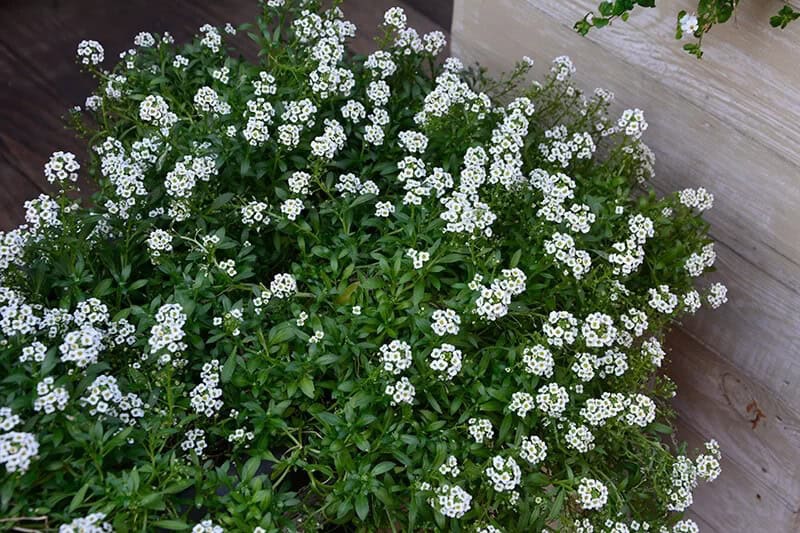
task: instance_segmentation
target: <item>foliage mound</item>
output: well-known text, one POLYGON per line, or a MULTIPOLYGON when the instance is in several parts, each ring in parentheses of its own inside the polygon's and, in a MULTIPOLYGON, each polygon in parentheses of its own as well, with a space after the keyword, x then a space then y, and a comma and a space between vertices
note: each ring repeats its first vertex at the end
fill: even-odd
POLYGON ((104 71, 104 48, 94 40, 79 43, 78 60, 98 81, 98 88, 71 120, 90 147, 86 157, 56 151, 44 171, 57 192, 26 202, 26 224, 0 235, 0 508, 4 527, 60 527, 62 531, 215 531, 356 530, 541 531, 695 531, 694 522, 680 519, 696 484, 719 474, 719 452, 714 441, 696 453, 673 441, 669 400, 675 388, 658 370, 664 360, 663 335, 682 315, 725 302, 723 285, 694 289, 695 278, 712 268, 715 253, 700 212, 711 207, 712 195, 697 188, 659 198, 649 186, 654 156, 640 138, 648 125, 639 109, 610 118, 611 93, 584 94, 572 81, 574 69, 568 57, 557 58, 541 82, 525 81, 534 64, 527 58, 500 81, 464 68, 457 59, 437 60, 446 43, 441 33, 417 35, 398 8, 387 11, 377 52, 363 58, 345 49, 356 30, 336 8, 324 11, 314 2, 268 0, 256 25, 238 29, 259 43, 259 60, 249 62, 229 46, 236 29, 205 26, 193 41, 178 48, 169 35, 140 34, 115 67, 104 71), (94 193, 82 201, 79 186, 94 193))

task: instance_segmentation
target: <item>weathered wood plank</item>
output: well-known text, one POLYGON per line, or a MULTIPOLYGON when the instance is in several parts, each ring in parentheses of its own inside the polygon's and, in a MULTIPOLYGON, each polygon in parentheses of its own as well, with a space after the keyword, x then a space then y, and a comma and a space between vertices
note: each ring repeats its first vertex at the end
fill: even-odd
POLYGON ((619 103, 648 110, 651 126, 645 137, 657 153, 658 187, 667 190, 703 185, 716 192, 717 206, 709 213, 713 236, 719 240, 719 275, 731 288, 731 302, 727 309, 686 322, 691 331, 796 410, 800 409, 800 365, 797 360, 800 315, 795 311, 800 305, 800 268, 791 257, 800 247, 800 218, 793 213, 800 200, 800 187, 796 186, 797 168, 787 160, 771 152, 669 88, 654 77, 578 35, 546 13, 520 0, 463 0, 456 3, 453 27, 454 50, 466 60, 478 60, 495 71, 508 68, 514 60, 527 53, 541 60, 570 52, 579 70, 578 81, 589 80, 617 92, 619 103))

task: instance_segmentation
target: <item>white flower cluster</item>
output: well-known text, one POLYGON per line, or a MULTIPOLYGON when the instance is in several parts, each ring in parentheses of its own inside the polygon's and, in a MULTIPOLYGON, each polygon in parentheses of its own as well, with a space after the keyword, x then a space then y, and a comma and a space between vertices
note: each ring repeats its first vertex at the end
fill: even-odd
POLYGON ((369 70, 372 75, 378 78, 383 79, 387 78, 395 73, 396 69, 396 65, 392 58, 391 54, 383 50, 379 50, 370 54, 364 63, 364 68, 369 70))
POLYGON ((450 476, 454 478, 459 477, 461 470, 458 465, 458 461, 456 457, 450 454, 445 461, 438 469, 441 475, 450 476))
POLYGON ((487 237, 491 237, 492 233, 491 226, 497 217, 486 203, 481 200, 478 191, 486 180, 486 171, 485 167, 488 162, 488 157, 485 151, 479 147, 471 147, 465 152, 464 161, 460 176, 458 188, 449 195, 439 199, 446 210, 440 214, 440 218, 446 221, 445 232, 460 233, 474 237, 476 232, 482 233, 487 237))
POLYGON ((56 229, 60 227, 62 223, 59 217, 60 208, 58 203, 48 195, 41 194, 35 199, 29 200, 24 203, 25 213, 25 219, 30 229, 31 237, 41 235, 44 230, 56 229))
POLYGON ((261 71, 258 75, 258 79, 252 81, 255 96, 275 95, 277 91, 276 78, 267 72, 261 71))
POLYGON ((65 335, 62 344, 58 347, 61 354, 61 360, 65 362, 73 362, 80 368, 85 368, 90 365, 98 362, 99 355, 104 347, 104 333, 99 329, 95 327, 91 324, 87 323, 82 325, 78 330, 71 331, 65 335))
POLYGON ((525 418, 528 412, 532 411, 535 407, 534 399, 531 394, 524 392, 516 392, 512 394, 512 399, 508 407, 511 412, 513 412, 522 418, 525 418))
POLYGON ((48 376, 38 383, 36 388, 37 392, 37 397, 34 402, 34 410, 38 412, 43 410, 47 415, 56 411, 56 410, 63 411, 65 408, 69 399, 69 395, 67 391, 64 387, 54 387, 54 377, 48 376))
POLYGON ((716 254, 714 248, 714 243, 709 243, 703 247, 701 253, 694 253, 684 262, 684 267, 691 277, 696 277, 702 275, 706 268, 712 267, 716 259, 716 254))
POLYGON ((292 173, 292 175, 287 180, 290 191, 295 194, 306 195, 309 193, 309 188, 311 177, 307 172, 297 171, 292 173))
POLYGON ((649 127, 644 117, 643 111, 639 109, 627 109, 622 114, 617 123, 615 131, 620 131, 629 137, 636 140, 640 139, 645 130, 649 127))
POLYGON ((551 378, 555 367, 555 364, 552 353, 543 345, 537 344, 532 346, 526 346, 523 350, 523 362, 525 371, 542 377, 551 378))
POLYGON ((534 465, 538 464, 544 461, 547 455, 548 448, 545 442, 537 436, 533 435, 531 436, 524 436, 522 439, 519 450, 520 456, 525 460, 534 465))
POLYGON ((688 188, 678 192, 679 202, 687 207, 696 209, 701 212, 711 209, 713 206, 714 196, 704 188, 693 189, 688 188))
POLYGON ((525 285, 527 278, 523 271, 517 268, 511 269, 503 269, 501 277, 493 280, 490 286, 480 286, 480 295, 476 301, 476 313, 481 317, 490 321, 494 321, 505 316, 508 312, 508 306, 510 305, 512 296, 516 296, 522 294, 525 290, 525 285))
POLYGON ((366 117, 366 110, 363 104, 355 100, 348 100, 340 109, 343 118, 349 120, 353 123, 358 123, 366 117))
POLYGON ((456 335, 458 334, 461 321, 460 317, 454 309, 437 309, 432 313, 431 326, 435 334, 439 336, 452 335, 456 335))
POLYGON ((667 508, 672 511, 683 512, 693 503, 693 491, 697 484, 697 470, 693 462, 687 456, 677 456, 671 472, 671 487, 669 491, 670 503, 667 508))
POLYGON ((599 510, 603 508, 607 502, 608 498, 608 489, 603 483, 595 479, 589 478, 581 478, 577 490, 580 505, 583 509, 590 510, 599 510))
POLYGON ((392 384, 388 384, 385 389, 385 394, 391 397, 391 401, 392 405, 397 405, 403 403, 409 404, 413 403, 416 391, 414 386, 410 382, 406 376, 402 376, 401 378, 392 384))
POLYGON ((291 198, 286 200, 282 203, 280 207, 280 211, 285 215, 288 220, 293 221, 297 218, 304 209, 304 205, 302 200, 297 198, 291 198))
POLYGON ((312 154, 317 157, 332 160, 341 149, 345 146, 347 139, 344 129, 341 124, 332 119, 324 119, 325 127, 322 135, 312 140, 311 145, 312 154))
POLYGON ((161 305, 155 316, 155 323, 151 329, 148 343, 150 355, 159 355, 158 363, 162 365, 168 364, 181 354, 188 347, 183 340, 185 333, 183 328, 186 323, 187 317, 179 303, 161 305))
POLYGON ((645 252, 643 246, 649 238, 652 238, 654 234, 654 229, 652 220, 640 214, 638 214, 629 218, 628 225, 630 232, 628 238, 624 241, 617 242, 612 245, 614 252, 608 254, 608 261, 615 265, 614 274, 626 276, 636 271, 643 262, 645 257, 645 252))
POLYGON ((514 490, 521 482, 521 470, 513 457, 504 458, 498 455, 492 458, 490 466, 487 466, 484 472, 489 479, 495 491, 500 492, 509 492, 514 490))
POLYGON ((642 353, 646 356, 648 356, 655 367, 660 367, 664 358, 667 355, 658 339, 654 337, 651 337, 642 343, 642 353))
POLYGON ((83 40, 79 42, 77 49, 77 56, 81 64, 89 66, 95 66, 101 63, 104 59, 104 48, 99 42, 92 40, 83 40))
POLYGON ((558 163, 563 168, 568 168, 573 159, 591 159, 596 150, 596 147, 592 136, 586 132, 574 133, 570 138, 566 126, 560 125, 544 132, 546 141, 539 144, 538 149, 542 156, 550 163, 558 163))
POLYGON ((411 366, 413 360, 411 347, 406 342, 398 340, 394 340, 381 346, 379 350, 381 358, 382 366, 383 370, 396 375, 400 374, 411 366))
POLYGON ((0 431, 6 432, 9 431, 23 422, 20 416, 13 413, 12 409, 8 407, 2 407, 0 410, 0 431))
POLYGON ((624 411, 629 402, 627 397, 621 393, 603 392, 600 398, 590 398, 586 400, 584 407, 581 408, 580 415, 592 426, 603 426, 607 420, 615 417, 624 411))
POLYGON ((270 217, 266 214, 269 208, 268 203, 257 201, 253 201, 244 205, 241 209, 241 220, 244 225, 255 228, 259 230, 266 226, 270 223, 270 217))
POLYGON ((215 157, 209 156, 205 156, 197 157, 188 155, 176 162, 174 168, 166 175, 164 183, 167 192, 170 197, 180 200, 188 199, 192 194, 194 188, 198 181, 209 181, 211 177, 216 176, 218 172, 216 166, 215 157))
POLYGON ((492 159, 489 170, 488 182, 492 184, 500 183, 507 190, 512 190, 526 181, 522 170, 523 164, 522 151, 530 124, 528 117, 534 113, 534 104, 527 97, 519 97, 506 106, 504 119, 492 132, 491 145, 489 149, 492 159))
POLYGON ((170 129, 178 120, 177 115, 171 111, 165 99, 159 95, 149 95, 139 104, 139 116, 141 120, 151 123, 161 129, 162 134, 167 135, 170 129))
POLYGON ((581 330, 586 346, 591 347, 597 347, 612 346, 617 338, 618 331, 613 322, 611 317, 603 313, 595 312, 587 316, 582 326, 581 330))
POLYGON ((436 496, 430 500, 432 506, 443 515, 450 518, 460 518, 470 510, 471 506, 472 496, 459 486, 444 484, 435 489, 436 496))
POLYGON ((539 388, 536 397, 536 404, 540 411, 549 416, 555 418, 560 418, 569 401, 569 395, 566 388, 556 383, 550 383, 539 388))
POLYGON ((358 195, 364 195, 371 194, 376 195, 380 194, 380 191, 375 183, 370 180, 363 181, 353 173, 350 173, 340 175, 334 188, 344 196, 349 194, 358 195))
POLYGON ((707 296, 707 300, 712 308, 716 309, 728 301, 727 296, 727 288, 724 284, 720 283, 713 283, 709 288, 709 292, 707 296))
POLYGON ((440 379, 452 379, 460 372, 462 365, 462 352, 451 344, 443 343, 441 346, 433 349, 430 355, 430 360, 429 364, 430 368, 437 372, 440 379))
POLYGON ((576 71, 574 65, 568 56, 559 56, 552 61, 551 72, 557 81, 562 82, 567 81, 576 71))
POLYGON ((270 136, 268 127, 272 124, 275 113, 273 106, 263 97, 257 97, 246 102, 247 109, 244 113, 244 117, 247 121, 242 133, 244 137, 250 145, 256 147, 261 146, 266 143, 270 136))
POLYGON ((201 429, 190 429, 185 434, 184 439, 181 443, 181 449, 188 452, 193 450, 198 457, 202 457, 207 446, 207 443, 205 439, 205 431, 201 429))
POLYGON ((564 438, 569 447, 581 453, 585 453, 592 450, 595 446, 594 442, 595 438, 592 432, 587 426, 570 423, 569 428, 564 438))
POLYGON ((468 431, 470 435, 475 441, 477 443, 483 443, 488 440, 491 440, 494 436, 494 431, 490 420, 483 418, 470 418, 468 421, 468 431))
POLYGON ((714 481, 721 474, 721 468, 720 464, 721 456, 720 450, 717 441, 712 439, 712 440, 704 444, 707 452, 698 456, 695 461, 695 465, 698 477, 708 482, 714 481))
POLYGON ((378 201, 380 202, 376 202, 376 207, 375 216, 383 218, 388 218, 391 214, 395 213, 396 209, 394 205, 390 202, 382 202, 378 201))
POLYGON ((80 166, 75 155, 71 152, 55 151, 51 156, 49 160, 44 167, 44 174, 49 183, 63 185, 68 182, 76 182, 78 178, 78 173, 80 166))
POLYGON ((251 431, 248 431, 243 428, 237 428, 231 433, 227 436, 228 442, 239 444, 251 441, 255 438, 255 434, 251 431))
POLYGON ((400 146, 408 152, 411 153, 424 153, 427 148, 428 142, 428 138, 422 132, 410 131, 401 131, 398 135, 400 146))
POLYGON ((294 276, 288 273, 279 273, 274 276, 270 284, 270 292, 272 296, 281 299, 287 299, 297 293, 297 282, 294 276))
POLYGON ((212 418, 217 415, 223 405, 222 396, 222 390, 219 386, 220 382, 220 365, 218 360, 214 359, 204 364, 202 369, 201 376, 202 381, 193 388, 189 393, 191 406, 196 413, 212 418))
POLYGON ((647 315, 644 311, 642 311, 631 307, 627 313, 620 316, 620 319, 625 329, 631 332, 637 337, 642 336, 649 326, 647 315))
POLYGON ((646 427, 655 420, 656 412, 656 406, 654 401, 650 398, 641 394, 634 394, 631 398, 624 417, 625 422, 631 425, 636 425, 642 427, 646 427))
POLYGON ((6 471, 10 473, 17 472, 24 472, 28 470, 31 460, 37 456, 39 449, 39 444, 36 436, 30 433, 11 431, 9 432, 0 434, 0 464, 4 465, 6 471))
POLYGON ((578 321, 572 314, 566 311, 551 311, 548 317, 548 321, 543 325, 543 331, 550 345, 559 347, 573 344, 578 336, 578 321))
POLYGON ((444 117, 456 106, 463 107, 470 112, 476 115, 478 119, 483 119, 492 106, 490 98, 484 93, 477 94, 459 77, 458 72, 463 69, 463 65, 454 63, 451 57, 445 65, 445 70, 436 78, 434 89, 425 96, 423 110, 415 116, 415 122, 423 126, 427 125, 430 121, 444 117))
POLYGON ((105 522, 106 514, 101 512, 92 513, 84 517, 77 518, 73 520, 68 524, 64 524, 59 527, 59 533, 108 533, 113 532, 112 524, 105 522))
POLYGON ((659 285, 658 288, 652 288, 648 289, 649 300, 648 301, 648 305, 659 312, 666 314, 670 314, 675 311, 679 303, 678 296, 672 293, 668 285, 659 285))
POLYGON ((144 402, 134 393, 123 394, 120 389, 116 378, 110 375, 101 375, 96 377, 79 401, 82 406, 89 406, 89 413, 93 416, 97 415, 115 417, 132 426, 136 420, 144 416, 144 402))
POLYGON ((227 259, 218 262, 217 267, 229 277, 232 278, 237 275, 236 263, 235 259, 227 259))
POLYGON ((597 362, 597 357, 591 353, 584 352, 575 354, 575 360, 570 368, 582 382, 589 382, 595 375, 595 370, 598 365, 597 362))
POLYGON ((222 37, 218 29, 209 24, 205 24, 198 29, 203 35, 200 42, 203 46, 215 53, 220 52, 222 41, 222 37))
POLYGON ((570 273, 578 280, 582 279, 591 267, 591 256, 584 250, 577 249, 573 237, 567 233, 555 232, 550 239, 545 240, 544 245, 546 253, 554 257, 557 262, 569 269, 564 271, 565 275, 570 273))
POLYGON ((212 520, 206 519, 197 524, 192 528, 191 533, 224 533, 224 529, 220 526, 215 524, 212 520))
POLYGON ((430 260, 430 254, 426 251, 418 251, 410 247, 406 252, 406 256, 412 259, 414 269, 418 270, 422 268, 427 261, 430 260))
MULTIPOLYGON (((193 98, 193 102, 196 109, 203 114, 228 115, 231 111, 231 107, 228 103, 221 99, 219 95, 213 88, 206 86, 201 86, 196 92, 193 98)), ((248 108, 250 107, 248 101, 248 108)))
POLYGON ((141 47, 151 47, 155 46, 156 42, 155 38, 151 33, 147 32, 139 32, 134 39, 134 45, 141 47))
POLYGON ((147 243, 151 258, 154 264, 163 253, 173 251, 173 236, 167 231, 160 229, 152 229, 147 238, 147 243))

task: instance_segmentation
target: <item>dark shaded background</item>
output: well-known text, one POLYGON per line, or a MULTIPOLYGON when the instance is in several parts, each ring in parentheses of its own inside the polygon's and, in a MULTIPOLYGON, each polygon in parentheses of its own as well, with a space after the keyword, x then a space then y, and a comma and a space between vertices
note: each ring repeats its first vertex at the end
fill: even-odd
MULTIPOLYGON (((139 31, 170 32, 179 43, 189 39, 204 22, 219 26, 229 21, 235 25, 254 20, 260 11, 255 0, 0 0, 0 231, 14 227, 23 221, 23 202, 51 189, 43 177, 42 167, 54 150, 74 151, 81 162, 85 163, 85 147, 64 125, 62 118, 70 107, 82 104, 94 87, 93 79, 80 71, 75 61, 77 43, 84 39, 99 40, 105 48, 105 67, 111 67, 120 52, 133 46, 133 38, 139 31)), ((351 48, 359 52, 372 50, 372 39, 386 9, 398 4, 406 9, 410 25, 423 32, 439 29, 449 32, 454 0, 345 0, 343 8, 347 17, 357 25, 359 30, 351 48)), ((244 37, 240 42, 245 50, 254 51, 254 43, 244 37)))

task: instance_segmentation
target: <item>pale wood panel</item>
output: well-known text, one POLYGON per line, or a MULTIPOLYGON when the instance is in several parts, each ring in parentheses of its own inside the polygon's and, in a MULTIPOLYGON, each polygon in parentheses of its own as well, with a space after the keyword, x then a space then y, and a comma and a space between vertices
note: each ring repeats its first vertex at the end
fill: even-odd
POLYGON ((618 103, 647 110, 650 126, 646 138, 657 153, 658 187, 666 191, 699 184, 714 190, 718 204, 710 213, 714 237, 720 240, 718 274, 731 288, 729 306, 686 322, 689 329, 796 411, 800 409, 800 364, 797 359, 800 325, 799 266, 785 254, 800 246, 800 218, 794 213, 800 199, 796 166, 702 109, 697 103, 677 94, 654 77, 582 37, 540 10, 520 0, 464 0, 456 2, 453 25, 454 51, 467 61, 479 60, 493 71, 505 69, 524 54, 535 55, 540 61, 569 52, 579 69, 578 80, 604 86, 618 93, 618 103))
POLYGON ((732 466, 738 472, 730 477, 726 468, 718 481, 713 484, 706 505, 697 505, 697 512, 709 521, 719 513, 734 514, 737 521, 746 520, 753 508, 780 504, 791 512, 792 519, 773 531, 795 531, 787 526, 797 524, 797 511, 800 504, 800 419, 782 403, 773 399, 770 392, 748 378, 718 355, 710 351, 684 332, 677 330, 668 337, 672 352, 666 373, 674 379, 678 387, 678 393, 673 404, 679 414, 680 427, 698 428, 706 439, 712 437, 719 441, 727 466, 732 466), (737 509, 732 507, 716 489, 734 483, 742 488, 751 486, 755 492, 750 495, 750 505, 737 509), (778 503, 767 503, 775 499, 778 503))

